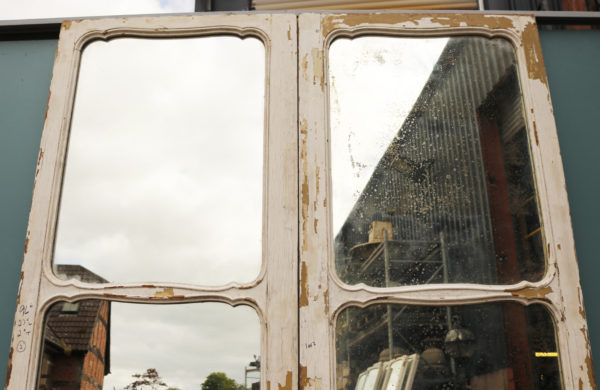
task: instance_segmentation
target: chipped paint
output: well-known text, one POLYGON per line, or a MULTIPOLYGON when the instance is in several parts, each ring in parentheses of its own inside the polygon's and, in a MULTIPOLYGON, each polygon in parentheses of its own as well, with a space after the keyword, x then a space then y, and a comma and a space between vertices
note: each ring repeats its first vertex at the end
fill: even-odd
POLYGON ((305 261, 302 261, 301 265, 300 286, 300 292, 299 303, 300 307, 308 306, 309 302, 308 276, 308 268, 305 261))
POLYGON ((323 207, 327 207, 327 200, 326 197, 323 201, 323 207))
POLYGON ((585 311, 583 305, 582 297, 581 292, 581 287, 578 287, 578 291, 579 309, 579 313, 582 319, 585 320, 586 320, 586 316, 585 311))
POLYGON ((417 27, 423 23, 430 23, 435 24, 440 27, 455 27, 476 26, 485 27, 493 29, 515 29, 514 20, 510 17, 505 17, 494 15, 468 14, 469 15, 426 13, 416 15, 407 13, 379 13, 377 14, 348 14, 334 15, 326 17, 323 22, 323 36, 326 36, 335 29, 362 26, 360 25, 377 24, 394 25, 403 24, 407 27, 417 27))
POLYGON ((547 295, 553 292, 552 288, 548 286, 543 288, 524 288, 520 290, 511 292, 512 296, 530 299, 538 298, 539 299, 545 299, 547 295))
POLYGON ((536 123, 537 122, 533 121, 533 126, 535 141, 537 146, 539 146, 539 139, 537 129, 536 123))
POLYGON ((329 308, 328 289, 327 289, 323 292, 324 306, 324 314, 327 316, 329 316, 329 308))
POLYGON ((317 234, 318 232, 318 220, 316 217, 314 220, 314 233, 317 234))
POLYGON ((320 193, 320 168, 318 165, 316 168, 316 175, 315 173, 316 179, 316 191, 317 197, 320 193))
POLYGON ((114 298, 123 298, 127 297, 127 295, 121 294, 106 293, 102 294, 107 297, 114 298))
POLYGON ((533 21, 527 24, 522 33, 522 44, 527 43, 524 47, 525 58, 526 62, 525 64, 527 69, 529 78, 540 81, 547 85, 547 77, 543 60, 540 41, 539 40, 538 31, 536 23, 533 21))
POLYGON ((23 285, 24 275, 24 271, 21 271, 19 286, 19 288, 17 298, 17 306, 20 304, 21 294, 22 289, 23 285))
POLYGON ((156 292, 155 291, 154 297, 158 298, 169 297, 173 297, 174 295, 174 293, 173 288, 169 288, 171 287, 167 288, 163 288, 163 289, 156 292))
POLYGON ((588 332, 586 327, 582 327, 580 330, 585 340, 586 348, 586 356, 585 361, 587 372, 588 378, 588 382, 591 388, 596 388, 593 368, 593 364, 591 354, 591 349, 589 337, 588 332))
POLYGON ((317 390, 321 390, 322 386, 322 379, 317 377, 313 378, 308 377, 307 372, 307 367, 300 364, 300 385, 299 389, 304 390, 305 388, 309 388, 317 390))
MULTIPOLYGON (((46 108, 44 118, 44 125, 45 123, 48 115, 49 105, 51 97, 51 92, 50 90, 48 94, 46 108)), ((58 50, 57 48, 57 52, 58 54, 58 50)), ((38 162, 39 164, 39 160, 38 158, 38 162)))
POLYGON ((557 244, 557 249, 560 250, 561 250, 561 245, 559 244, 557 244))
POLYGON ((306 119, 303 119, 300 124, 301 142, 301 150, 300 155, 302 163, 302 167, 303 179, 301 187, 301 200, 302 230, 303 233, 302 238, 302 250, 306 252, 308 243, 307 238, 307 228, 306 224, 308 219, 309 197, 308 178, 306 171, 307 171, 307 162, 306 158, 307 150, 307 141, 306 139, 308 131, 308 125, 306 119))
POLYGON ((287 36, 288 40, 292 41, 290 40, 292 40, 291 31, 291 26, 288 27, 287 36))
POLYGON ((68 20, 66 20, 62 22, 61 28, 65 30, 69 30, 72 24, 72 21, 68 20))
POLYGON ((283 386, 280 384, 278 384, 278 390, 292 390, 292 373, 291 371, 287 371, 286 377, 286 381, 284 386, 283 386))
POLYGON ((306 79, 308 78, 307 74, 308 66, 308 54, 305 54, 301 62, 301 68, 303 73, 304 79, 306 79))
POLYGON ((8 364, 6 376, 5 388, 8 388, 10 382, 12 370, 12 363, 13 351, 13 347, 11 346, 8 359, 8 364))
POLYGON ((312 62, 313 66, 313 85, 320 85, 322 92, 324 89, 324 68, 323 55, 323 51, 317 48, 313 48, 311 51, 312 62))
POLYGON ((300 368, 299 377, 300 375, 299 382, 300 386, 299 387, 300 390, 303 390, 306 383, 307 377, 307 367, 301 364, 300 363, 300 368))
POLYGON ((24 254, 27 254, 28 250, 29 241, 29 237, 27 237, 25 241, 24 250, 24 254))
POLYGON ((44 154, 43 148, 40 148, 38 153, 37 166, 39 166, 40 165, 43 158, 44 154))

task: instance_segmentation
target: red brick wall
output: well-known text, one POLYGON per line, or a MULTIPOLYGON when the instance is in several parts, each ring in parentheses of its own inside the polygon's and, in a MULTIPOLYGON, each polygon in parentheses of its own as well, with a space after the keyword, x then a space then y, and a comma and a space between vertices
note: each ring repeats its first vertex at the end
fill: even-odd
POLYGON ((88 351, 85 356, 82 371, 81 390, 95 390, 102 389, 104 374, 105 353, 107 338, 107 332, 108 314, 108 302, 104 301, 101 305, 98 317, 95 322, 94 327, 88 348, 88 351))
POLYGON ((72 390, 78 388, 81 375, 81 355, 62 356, 58 355, 53 358, 53 367, 49 377, 49 383, 51 383, 53 388, 57 390, 72 390))

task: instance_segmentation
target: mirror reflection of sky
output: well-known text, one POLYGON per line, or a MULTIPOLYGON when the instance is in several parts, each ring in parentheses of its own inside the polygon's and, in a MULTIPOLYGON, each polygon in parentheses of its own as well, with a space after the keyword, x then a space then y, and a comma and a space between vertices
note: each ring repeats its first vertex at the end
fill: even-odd
MULTIPOLYGON (((148 305, 111 302, 110 337, 110 367, 111 373, 106 376, 103 388, 109 390, 120 390, 134 381, 133 374, 146 372, 147 368, 155 368, 165 383, 172 387, 184 390, 199 389, 207 376, 213 372, 223 372, 240 384, 244 384, 244 369, 253 358, 260 353, 260 326, 256 312, 252 308, 245 306, 232 307, 222 303, 207 303, 164 305, 148 305)), ((257 378, 259 373, 250 373, 249 377, 257 378)), ((256 382, 256 378, 247 382, 256 382)))
MULTIPOLYGON (((150 39, 126 38, 93 42, 84 49, 77 88, 58 224, 54 260, 56 264, 78 264, 111 282, 178 282, 211 285, 251 281, 259 274, 261 259, 265 54, 264 45, 257 38, 217 37, 174 39, 150 39)), ((176 305, 137 305, 112 302, 111 327, 111 373, 105 379, 104 389, 120 389, 133 381, 132 375, 155 367, 167 384, 182 389, 198 388, 210 372, 224 372, 239 383, 243 383, 245 366, 260 352, 260 328, 258 317, 252 308, 241 306, 233 308, 221 303, 207 303, 176 305)))
POLYGON ((232 281, 250 282, 258 275, 261 262, 262 188, 265 50, 259 39, 221 36, 181 39, 150 39, 128 38, 93 42, 84 49, 72 122, 56 240, 55 263, 81 265, 111 282, 179 282, 218 286, 232 281))
POLYGON ((447 42, 447 38, 421 38, 369 37, 349 39, 337 39, 331 45, 329 53, 331 155, 333 210, 333 235, 337 234, 358 199, 379 161, 398 132, 429 77, 435 64, 447 42))

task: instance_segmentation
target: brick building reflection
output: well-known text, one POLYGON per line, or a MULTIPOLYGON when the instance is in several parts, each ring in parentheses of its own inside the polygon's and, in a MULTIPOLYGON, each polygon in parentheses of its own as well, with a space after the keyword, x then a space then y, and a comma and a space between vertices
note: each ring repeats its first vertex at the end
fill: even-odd
MULTIPOLYGON (((104 378, 110 371, 110 302, 102 300, 84 300, 76 302, 59 302, 53 305, 47 313, 44 331, 44 346, 38 388, 42 390, 91 390, 102 389, 104 378)), ((105 279, 78 265, 57 265, 56 272, 60 278, 69 279, 77 279, 84 282, 97 283, 107 283, 105 279)))

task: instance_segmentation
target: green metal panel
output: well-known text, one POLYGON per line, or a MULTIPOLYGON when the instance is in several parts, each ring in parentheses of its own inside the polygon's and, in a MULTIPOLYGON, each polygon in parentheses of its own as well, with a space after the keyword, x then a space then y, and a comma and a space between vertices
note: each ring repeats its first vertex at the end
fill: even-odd
POLYGON ((600 147, 600 31, 553 30, 540 32, 543 54, 546 65, 565 172, 585 306, 589 328, 592 350, 595 354, 594 371, 600 374, 600 305, 594 301, 600 297, 600 257, 598 249, 600 228, 600 147))
POLYGON ((31 41, 0 41, 0 271, 0 383, 4 383, 11 337, 21 264, 22 260, 36 164, 57 41, 53 40, 33 40, 31 41))

